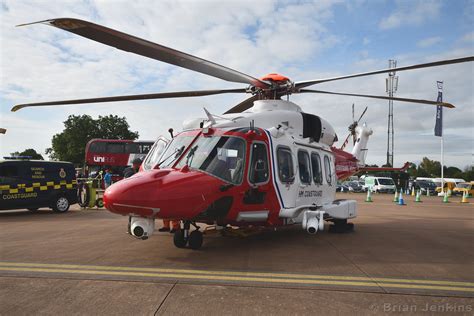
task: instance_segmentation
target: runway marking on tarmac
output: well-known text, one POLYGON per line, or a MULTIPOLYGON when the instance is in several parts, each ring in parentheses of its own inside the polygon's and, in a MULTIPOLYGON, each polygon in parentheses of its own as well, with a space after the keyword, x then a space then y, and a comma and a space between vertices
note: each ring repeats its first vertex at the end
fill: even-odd
POLYGON ((148 277, 224 281, 232 281, 297 284, 306 285, 339 285, 365 287, 380 287, 410 289, 439 290, 444 291, 474 292, 474 283, 470 282, 460 282, 436 280, 419 280, 341 276, 292 274, 225 271, 214 271, 182 269, 145 268, 100 266, 76 265, 60 264, 44 264, 4 262, 0 262, 0 271, 25 272, 54 273, 104 275, 125 276, 148 277))

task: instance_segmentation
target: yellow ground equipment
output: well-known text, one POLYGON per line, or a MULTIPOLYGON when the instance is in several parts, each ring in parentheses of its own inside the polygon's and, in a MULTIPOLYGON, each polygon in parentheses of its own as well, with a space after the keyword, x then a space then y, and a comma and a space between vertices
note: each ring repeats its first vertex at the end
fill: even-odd
POLYGON ((469 203, 468 199, 467 198, 467 192, 465 191, 464 190, 462 198, 461 203, 469 203))
POLYGON ((78 179, 78 201, 80 206, 84 208, 92 208, 94 207, 101 208, 104 206, 103 201, 103 195, 104 191, 101 187, 102 177, 101 173, 95 178, 82 178, 78 179))
POLYGON ((452 192, 454 196, 455 195, 461 194, 464 195, 464 193, 467 193, 467 197, 471 197, 474 193, 474 181, 470 181, 472 182, 458 183, 452 192))

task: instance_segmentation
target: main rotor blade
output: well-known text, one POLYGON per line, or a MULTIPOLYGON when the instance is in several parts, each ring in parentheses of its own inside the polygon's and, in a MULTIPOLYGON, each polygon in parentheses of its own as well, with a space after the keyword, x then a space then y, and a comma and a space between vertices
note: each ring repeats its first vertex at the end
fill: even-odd
POLYGON ((362 73, 354 74, 343 76, 324 79, 320 79, 312 80, 297 82, 295 84, 295 88, 298 89, 321 83, 339 80, 360 77, 379 74, 400 71, 410 70, 431 67, 453 64, 459 63, 470 62, 474 61, 474 56, 470 56, 468 57, 459 58, 455 59, 445 60, 433 62, 408 66, 374 71, 362 73))
POLYGON ((21 109, 27 107, 42 106, 65 105, 108 102, 121 101, 143 100, 152 99, 177 98, 184 97, 193 97, 214 95, 228 93, 246 93, 247 89, 229 89, 225 90, 212 90, 190 91, 172 92, 160 93, 148 94, 130 95, 94 98, 82 99, 55 101, 37 103, 19 104, 14 106, 10 111, 14 112, 21 109))
POLYGON ((435 105, 440 105, 449 108, 455 108, 455 106, 449 103, 418 99, 405 98, 391 97, 371 95, 358 94, 342 93, 317 90, 303 89, 298 92, 305 93, 317 93, 321 94, 340 95, 346 96, 361 97, 377 99, 390 100, 404 102, 417 103, 435 105))
POLYGON ((344 150, 345 146, 346 146, 350 136, 353 134, 351 133, 350 132, 342 144, 341 148, 339 149, 344 150))
POLYGON ((362 113, 357 121, 358 124, 366 112, 368 108, 368 106, 366 106, 366 107, 362 113))
POLYGON ((243 112, 248 109, 252 107, 254 101, 258 100, 258 95, 255 95, 243 101, 225 112, 223 114, 235 113, 239 113, 243 112))
POLYGON ((243 83, 255 86, 263 89, 271 87, 270 84, 243 73, 204 59, 176 50, 121 32, 96 24, 78 19, 66 18, 60 18, 19 25, 20 26, 42 23, 51 25, 61 29, 122 50, 157 60, 208 75, 232 82, 243 83))

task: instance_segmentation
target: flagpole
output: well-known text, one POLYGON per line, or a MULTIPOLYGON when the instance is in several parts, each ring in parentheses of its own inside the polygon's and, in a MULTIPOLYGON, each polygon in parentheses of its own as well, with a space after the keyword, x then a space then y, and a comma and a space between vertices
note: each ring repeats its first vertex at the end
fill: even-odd
MULTIPOLYGON (((445 194, 444 189, 444 134, 442 131, 443 123, 444 119, 442 114, 441 117, 441 165, 441 193, 443 197, 447 192, 445 194)), ((440 92, 442 97, 443 84, 443 81, 437 81, 438 93, 439 96, 440 92)), ((442 101, 442 100, 443 99, 439 100, 442 101)))

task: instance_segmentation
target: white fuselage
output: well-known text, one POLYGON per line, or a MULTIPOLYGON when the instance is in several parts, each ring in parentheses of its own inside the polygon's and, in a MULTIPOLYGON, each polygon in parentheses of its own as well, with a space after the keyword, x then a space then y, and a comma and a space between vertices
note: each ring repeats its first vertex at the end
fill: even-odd
POLYGON ((294 103, 282 100, 260 100, 254 102, 254 106, 245 112, 234 114, 227 114, 219 116, 210 114, 206 111, 208 117, 188 121, 183 124, 184 129, 195 129, 201 127, 209 127, 225 129, 244 128, 253 126, 265 129, 270 142, 270 158, 272 162, 273 184, 277 191, 281 208, 280 217, 286 218, 291 222, 303 222, 304 213, 316 206, 337 218, 351 218, 356 216, 355 201, 351 201, 350 205, 345 204, 341 206, 332 204, 335 199, 336 183, 335 158, 331 148, 337 137, 333 128, 327 121, 310 114, 303 113, 300 107, 294 103), (290 181, 283 179, 280 175, 281 170, 278 164, 279 150, 283 148, 288 150, 291 154, 294 180, 290 181))

